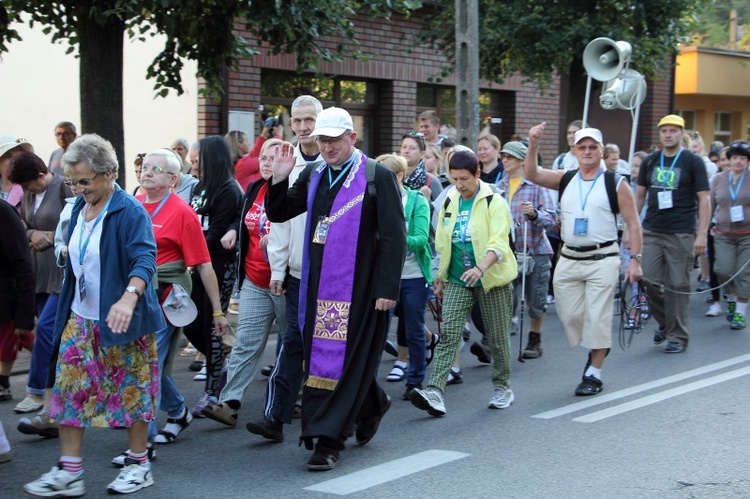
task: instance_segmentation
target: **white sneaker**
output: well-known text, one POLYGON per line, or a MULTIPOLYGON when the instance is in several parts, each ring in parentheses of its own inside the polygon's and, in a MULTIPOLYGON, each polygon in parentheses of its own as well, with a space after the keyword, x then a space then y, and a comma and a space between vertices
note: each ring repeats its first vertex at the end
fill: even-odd
POLYGON ((24 490, 30 494, 41 497, 78 497, 84 495, 85 489, 83 478, 83 471, 77 473, 73 473, 62 470, 59 464, 52 468, 50 472, 42 475, 39 479, 24 485, 24 490))
POLYGON ((496 389, 495 394, 489 402, 488 407, 495 409, 503 409, 507 408, 512 404, 515 399, 514 394, 511 389, 496 389))
POLYGON ((207 376, 207 372, 205 364, 204 365, 200 371, 195 375, 193 379, 196 381, 205 381, 207 376))
POLYGON ((12 458, 12 454, 10 445, 6 436, 1 422, 0 425, 0 463, 9 462, 12 458))
POLYGON ((724 312, 720 303, 716 302, 714 302, 706 313, 705 315, 709 317, 714 317, 718 316, 723 315, 724 312))
POLYGON ((43 408, 44 403, 43 398, 41 401, 36 399, 31 395, 28 395, 14 408, 14 412, 24 414, 38 411, 43 408))
POLYGON ((124 466, 115 480, 108 485, 107 490, 109 493, 126 494, 132 493, 154 484, 150 463, 140 464, 136 461, 126 457, 124 466))

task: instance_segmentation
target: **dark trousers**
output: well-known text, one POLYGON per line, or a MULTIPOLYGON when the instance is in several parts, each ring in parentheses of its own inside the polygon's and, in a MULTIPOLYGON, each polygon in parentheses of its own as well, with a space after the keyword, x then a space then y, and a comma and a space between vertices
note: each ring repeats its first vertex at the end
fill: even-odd
POLYGON ((278 351, 275 368, 271 374, 265 391, 264 412, 267 417, 287 424, 291 423, 293 415, 293 407, 303 379, 303 372, 302 368, 304 352, 302 335, 298 322, 298 313, 300 280, 288 274, 286 281, 286 334, 280 336, 281 347, 278 351))

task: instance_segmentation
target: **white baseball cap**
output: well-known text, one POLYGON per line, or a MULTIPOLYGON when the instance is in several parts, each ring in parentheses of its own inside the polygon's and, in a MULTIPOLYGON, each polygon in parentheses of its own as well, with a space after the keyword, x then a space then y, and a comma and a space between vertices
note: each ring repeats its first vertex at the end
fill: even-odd
POLYGON ((603 145, 603 138, 602 134, 600 130, 595 128, 583 128, 575 132, 575 144, 586 138, 590 138, 594 140, 601 145, 603 145))
POLYGON ((162 308, 166 317, 170 324, 179 327, 183 327, 192 323, 197 316, 197 308, 184 287, 178 284, 173 284, 170 292, 164 302, 162 308))
POLYGON ((18 138, 14 135, 10 134, 0 134, 0 156, 4 155, 8 151, 16 147, 21 147, 22 150, 28 152, 33 152, 34 150, 32 145, 23 138, 18 138))
POLYGON ((354 130, 353 123, 351 116, 347 111, 341 108, 333 107, 324 110, 317 115, 315 127, 314 131, 309 136, 318 136, 339 137, 345 132, 354 130))

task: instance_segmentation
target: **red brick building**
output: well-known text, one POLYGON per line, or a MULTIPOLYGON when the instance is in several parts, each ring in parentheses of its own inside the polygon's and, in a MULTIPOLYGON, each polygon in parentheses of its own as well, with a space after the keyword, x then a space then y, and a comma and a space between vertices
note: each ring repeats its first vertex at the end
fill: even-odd
MULTIPOLYGON (((226 133, 233 112, 255 113, 253 136, 259 131, 262 115, 282 115, 282 121, 287 124, 290 105, 295 97, 302 94, 313 94, 327 107, 334 105, 347 109, 353 116, 363 151, 372 156, 397 150, 403 133, 414 129, 417 116, 423 111, 434 108, 447 126, 455 123, 455 77, 439 78, 446 61, 442 54, 432 49, 416 45, 415 38, 424 21, 425 10, 418 10, 409 17, 394 15, 390 21, 357 16, 353 19, 361 49, 368 57, 368 61, 346 60, 321 65, 320 71, 324 76, 295 72, 296 63, 294 55, 271 55, 263 48, 258 56, 241 62, 238 72, 230 72, 225 89, 227 97, 222 103, 211 103, 199 98, 199 135, 226 133)), ((542 152, 546 166, 565 146, 565 119, 560 110, 566 107, 561 101, 559 77, 543 92, 517 75, 500 85, 483 82, 480 86, 480 103, 481 123, 504 142, 513 134, 526 135, 530 127, 542 121, 548 122, 547 135, 558 139, 545 141, 542 152)), ((616 141, 625 152, 630 136, 630 117, 625 111, 605 112, 598 107, 598 91, 592 98, 591 121, 603 129, 607 141, 616 141)), ((641 131, 653 129, 657 119, 671 108, 671 80, 665 84, 651 85, 641 113, 641 131)), ((649 134, 641 132, 643 147, 650 145, 653 140, 649 134)), ((292 136, 288 125, 286 137, 292 136)))

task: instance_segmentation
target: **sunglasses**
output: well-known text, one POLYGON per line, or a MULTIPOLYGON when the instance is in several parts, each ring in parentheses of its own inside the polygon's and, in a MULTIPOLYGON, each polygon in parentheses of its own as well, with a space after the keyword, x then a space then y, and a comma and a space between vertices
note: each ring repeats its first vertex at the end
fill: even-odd
POLYGON ((750 143, 749 143, 742 141, 734 141, 730 146, 730 148, 738 148, 746 150, 750 150, 750 143))
POLYGON ((92 178, 88 179, 84 178, 77 181, 72 181, 74 180, 68 179, 64 180, 64 183, 68 186, 75 186, 79 185, 83 187, 86 187, 90 185, 93 181, 100 174, 96 173, 92 178))

